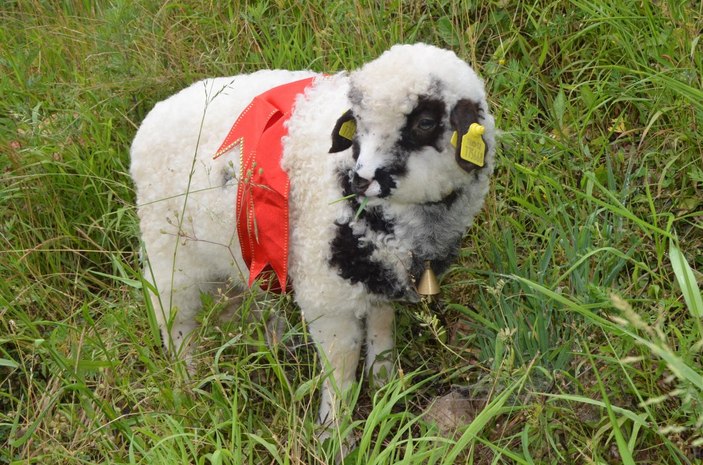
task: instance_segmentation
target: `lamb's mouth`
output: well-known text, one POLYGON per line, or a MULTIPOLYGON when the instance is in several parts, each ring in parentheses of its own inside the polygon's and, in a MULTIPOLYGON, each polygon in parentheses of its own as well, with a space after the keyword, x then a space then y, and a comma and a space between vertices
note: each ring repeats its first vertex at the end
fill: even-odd
MULTIPOLYGON (((386 182, 382 182, 384 179, 377 176, 371 179, 367 179, 359 176, 355 171, 351 178, 351 191, 359 198, 363 197, 370 198, 379 198, 388 197, 395 186, 395 181, 389 177, 386 182)), ((380 169, 376 172, 379 173, 380 169)))
POLYGON ((351 176, 351 189, 354 194, 358 197, 365 196, 371 196, 367 192, 372 189, 372 185, 375 183, 378 187, 378 182, 373 179, 369 179, 365 177, 360 176, 358 172, 354 171, 351 176))
POLYGON ((350 190, 357 195, 362 194, 368 197, 375 197, 382 198, 390 196, 393 190, 397 188, 398 179, 406 172, 406 167, 402 165, 379 166, 373 171, 367 168, 362 170, 363 166, 358 164, 350 173, 350 190))
POLYGON ((381 187, 378 181, 373 180, 368 186, 364 192, 356 194, 359 197, 364 197, 369 198, 376 197, 380 196, 381 192, 381 187))

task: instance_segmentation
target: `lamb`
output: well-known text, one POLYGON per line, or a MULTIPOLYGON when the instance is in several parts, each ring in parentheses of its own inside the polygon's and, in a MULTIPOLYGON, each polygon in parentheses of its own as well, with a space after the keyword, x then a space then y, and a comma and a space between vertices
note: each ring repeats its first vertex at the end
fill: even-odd
POLYGON ((356 71, 327 75, 306 71, 263 70, 252 74, 203 80, 157 104, 144 120, 132 144, 130 169, 136 188, 142 239, 148 262, 143 273, 157 291, 150 295, 167 349, 188 357, 201 292, 212 292, 227 281, 245 287, 251 278, 240 247, 242 240, 237 231, 237 220, 242 221, 235 208, 238 186, 248 174, 241 171, 242 140, 221 156, 213 158, 234 121, 257 95, 283 84, 309 79, 309 84, 296 98, 282 140, 281 166, 289 178, 287 273, 277 278, 284 281, 289 277, 296 302, 331 376, 323 385, 318 422, 330 425, 335 421, 339 395, 353 384, 362 346, 366 344, 365 369, 371 378, 380 381, 392 371, 394 301, 419 301, 416 282, 428 262, 435 273, 444 272, 458 254, 461 240, 483 203, 494 166, 495 136, 494 120, 489 111, 483 83, 470 66, 452 52, 424 44, 397 45, 356 71), (466 142, 474 143, 472 158, 465 156, 466 142))

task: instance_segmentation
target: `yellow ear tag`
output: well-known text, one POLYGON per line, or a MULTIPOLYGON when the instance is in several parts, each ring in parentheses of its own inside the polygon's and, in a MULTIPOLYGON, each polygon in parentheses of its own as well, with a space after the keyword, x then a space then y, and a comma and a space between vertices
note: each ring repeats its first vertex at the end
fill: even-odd
POLYGON ((340 136, 344 138, 349 140, 353 140, 353 137, 356 131, 356 124, 354 120, 349 120, 342 123, 338 132, 340 136))
POLYGON ((466 134, 462 136, 460 157, 464 160, 474 164, 480 167, 484 166, 485 144, 482 138, 482 136, 485 131, 485 127, 477 123, 472 123, 469 128, 466 134))

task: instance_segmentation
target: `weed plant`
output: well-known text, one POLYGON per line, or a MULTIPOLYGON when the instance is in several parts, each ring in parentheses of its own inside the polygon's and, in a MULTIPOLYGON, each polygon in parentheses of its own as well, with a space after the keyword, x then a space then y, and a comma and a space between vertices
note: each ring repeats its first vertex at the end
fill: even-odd
POLYGON ((703 279, 703 8, 700 2, 660 1, 415 1, 171 1, 5 0, 0 7, 0 464, 318 464, 331 462, 348 432, 358 443, 345 464, 561 464, 565 463, 694 464, 703 458, 703 304, 700 290, 703 279), (483 75, 501 134, 497 167, 487 205, 467 235, 459 263, 444 276, 441 304, 397 307, 398 376, 386 387, 373 391, 363 383, 355 388, 339 434, 321 444, 314 421, 321 376, 315 352, 290 298, 244 299, 242 314, 259 307, 284 319, 286 326, 277 344, 266 345, 266 326, 243 317, 226 325, 217 320, 224 301, 205 297, 194 377, 162 351, 158 329, 145 301, 133 188, 128 177, 129 144, 142 118, 157 101, 203 77, 235 74, 265 68, 307 68, 328 72, 357 67, 395 43, 422 41, 453 49, 483 75), (464 421, 452 432, 442 431, 423 414, 433 399, 458 389, 467 394, 464 421))

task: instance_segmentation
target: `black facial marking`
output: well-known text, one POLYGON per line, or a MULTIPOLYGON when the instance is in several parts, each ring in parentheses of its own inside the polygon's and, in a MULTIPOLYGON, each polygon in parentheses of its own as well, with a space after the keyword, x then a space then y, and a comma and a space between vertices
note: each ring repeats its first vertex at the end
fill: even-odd
POLYGON ((380 188, 380 194, 377 196, 381 198, 389 196, 392 189, 396 187, 396 183, 394 179, 393 180, 393 175, 403 174, 406 170, 404 165, 399 166, 397 170, 392 170, 393 167, 387 168, 379 168, 375 171, 374 178, 379 184, 380 188))
POLYGON ((461 158, 461 143, 462 135, 465 134, 472 123, 478 123, 481 111, 478 103, 467 99, 460 99, 451 111, 450 116, 450 122, 452 129, 458 133, 457 142, 455 153, 455 158, 458 165, 467 172, 471 172, 482 168, 461 158))
POLYGON ((398 143, 401 148, 408 150, 418 150, 426 146, 432 146, 440 151, 439 140, 444 131, 443 120, 446 111, 444 103, 442 101, 421 96, 416 107, 406 118, 405 124, 401 130, 401 137, 398 143))
POLYGON ((406 174, 407 170, 407 161, 410 155, 410 153, 398 147, 395 147, 392 152, 392 162, 385 166, 377 169, 374 174, 374 179, 379 183, 380 189, 379 198, 387 197, 391 194, 391 190, 397 187, 396 180, 406 174))

